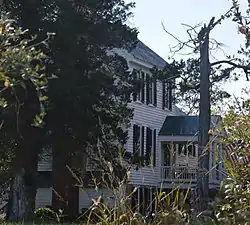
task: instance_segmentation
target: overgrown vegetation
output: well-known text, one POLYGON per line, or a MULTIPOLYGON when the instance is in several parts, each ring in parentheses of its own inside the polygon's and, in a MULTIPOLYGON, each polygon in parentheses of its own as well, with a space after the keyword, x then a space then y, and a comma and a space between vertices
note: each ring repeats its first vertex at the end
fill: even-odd
MULTIPOLYGON (((89 156, 87 149, 99 157, 98 161, 102 167, 102 175, 95 183, 96 190, 101 187, 100 183, 114 194, 109 200, 114 205, 110 208, 100 197, 93 200, 93 205, 78 217, 75 221, 79 223, 107 225, 131 225, 150 224, 154 225, 221 224, 244 225, 250 223, 250 192, 248 163, 241 163, 242 158, 250 155, 250 138, 249 134, 250 120, 250 100, 236 101, 224 117, 224 125, 228 135, 224 141, 225 145, 232 145, 233 153, 237 155, 237 162, 233 163, 226 158, 227 178, 221 185, 220 193, 212 203, 208 210, 197 215, 186 204, 190 192, 188 191, 183 195, 178 187, 168 194, 161 190, 155 192, 153 204, 156 211, 140 214, 131 205, 131 199, 137 188, 125 193, 129 181, 131 168, 130 163, 117 160, 121 158, 114 143, 124 144, 127 139, 126 129, 132 116, 132 110, 128 106, 132 92, 135 91, 133 74, 129 73, 126 61, 116 54, 109 54, 113 48, 130 49, 136 41, 137 31, 124 24, 131 14, 130 9, 134 7, 134 3, 126 4, 123 0, 103 1, 78 1, 56 0, 52 1, 10 0, 5 6, 16 21, 3 17, 0 21, 0 102, 1 109, 0 132, 0 184, 25 169, 25 182, 22 186, 26 186, 30 209, 22 208, 24 213, 17 220, 26 219, 34 207, 37 155, 44 146, 53 147, 53 161, 54 185, 59 188, 58 192, 65 201, 57 201, 55 209, 37 209, 34 214, 36 222, 54 222, 61 223, 65 221, 65 217, 75 213, 75 196, 66 196, 66 186, 71 189, 71 193, 78 191, 75 180, 84 189, 83 181, 78 177, 84 177, 85 171, 80 167, 87 161, 78 160, 89 156), (48 81, 55 74, 59 79, 48 81), (53 36, 50 40, 46 39, 47 35, 53 36), (65 167, 66 163, 70 166, 68 171, 65 167), (25 30, 21 29, 17 24, 21 25, 25 30), (51 35, 51 31, 56 33, 51 35)), ((186 62, 175 62, 158 76, 163 79, 181 78, 179 85, 179 95, 183 101, 189 100, 196 107, 199 102, 200 83, 199 59, 191 59, 186 62)), ((233 68, 222 69, 216 66, 211 70, 212 102, 216 102, 229 95, 217 87, 219 83, 229 79, 233 68)), ((249 32, 247 19, 240 14, 237 1, 233 1, 233 9, 228 17, 239 23, 239 31, 246 36, 246 49, 242 49, 238 52, 249 59, 249 32), (245 18, 246 24, 242 23, 245 18)), ((249 61, 229 58, 229 65, 234 59, 247 69, 249 61)), ((191 38, 195 47, 194 52, 197 53, 198 40, 191 38)), ((238 79, 239 75, 234 73, 234 78, 238 79)), ((247 76, 248 71, 244 71, 247 76)))

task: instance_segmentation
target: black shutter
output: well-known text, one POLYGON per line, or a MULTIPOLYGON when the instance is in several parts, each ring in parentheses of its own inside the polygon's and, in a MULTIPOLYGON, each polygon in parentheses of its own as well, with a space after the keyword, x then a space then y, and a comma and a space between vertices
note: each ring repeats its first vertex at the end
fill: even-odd
POLYGON ((156 130, 154 130, 153 135, 153 166, 156 166, 156 130))
POLYGON ((134 87, 134 91, 132 95, 133 95, 133 101, 136 101, 137 99, 138 94, 138 90, 136 89, 138 89, 137 84, 137 70, 134 69, 132 73, 133 79, 135 83, 134 87))
POLYGON ((196 146, 197 145, 193 144, 193 156, 196 157, 196 146))
POLYGON ((144 188, 144 216, 146 214, 148 210, 150 205, 149 190, 148 188, 144 188))
POLYGON ((137 211, 138 207, 138 189, 136 189, 132 195, 132 209, 133 211, 137 211))
POLYGON ((146 74, 146 103, 148 106, 149 102, 149 91, 150 79, 149 74, 146 74))
POLYGON ((154 106, 157 106, 157 80, 158 79, 154 78, 154 83, 153 81, 154 89, 154 106))
POLYGON ((138 162, 139 153, 140 149, 140 139, 139 141, 140 135, 140 127, 138 125, 134 125, 133 128, 133 161, 134 163, 138 162))
MULTIPOLYGON (((143 159, 144 155, 144 128, 145 130, 144 126, 142 126, 141 135, 141 154, 140 152, 141 159, 143 159)), ((143 162, 144 160, 141 161, 141 165, 145 164, 143 162)))
POLYGON ((144 206, 143 201, 143 189, 141 186, 139 189, 139 211, 142 215, 143 213, 143 204, 144 206))
POLYGON ((157 197, 155 196, 158 196, 157 191, 157 189, 156 188, 152 188, 152 212, 155 212, 156 210, 156 201, 157 197))
POLYGON ((172 90, 173 87, 172 82, 169 82, 168 89, 168 109, 171 110, 172 110, 172 105, 173 101, 172 90))
POLYGON ((166 107, 166 85, 164 81, 162 81, 162 109, 164 110, 166 107))
POLYGON ((141 102, 143 102, 144 104, 145 100, 145 73, 143 72, 141 72, 141 102))
POLYGON ((152 149, 152 139, 153 135, 152 134, 152 130, 149 128, 147 128, 146 135, 146 158, 145 162, 146 160, 146 165, 149 165, 150 163, 150 158, 152 154, 151 155, 152 149))

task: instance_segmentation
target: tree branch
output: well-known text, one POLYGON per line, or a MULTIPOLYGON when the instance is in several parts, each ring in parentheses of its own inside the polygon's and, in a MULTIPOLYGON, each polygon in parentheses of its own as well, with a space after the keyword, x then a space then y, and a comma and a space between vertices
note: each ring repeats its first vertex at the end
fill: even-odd
POLYGON ((215 63, 210 63, 211 68, 213 66, 215 66, 221 64, 227 64, 232 66, 236 68, 243 69, 246 75, 247 82, 248 80, 249 82, 249 78, 248 76, 249 72, 248 71, 250 70, 250 66, 248 64, 247 66, 238 64, 231 61, 225 60, 220 60, 222 61, 213 62, 215 63))
POLYGON ((239 68, 245 70, 250 70, 250 66, 246 66, 235 63, 231 61, 226 60, 223 60, 219 61, 211 63, 210 64, 211 67, 214 66, 221 64, 228 64, 233 66, 237 68, 239 68))
POLYGON ((165 32, 171 36, 181 44, 184 46, 186 46, 190 48, 195 49, 195 47, 190 45, 189 44, 190 40, 186 42, 184 42, 179 39, 171 33, 167 31, 163 23, 164 22, 161 23, 165 32))

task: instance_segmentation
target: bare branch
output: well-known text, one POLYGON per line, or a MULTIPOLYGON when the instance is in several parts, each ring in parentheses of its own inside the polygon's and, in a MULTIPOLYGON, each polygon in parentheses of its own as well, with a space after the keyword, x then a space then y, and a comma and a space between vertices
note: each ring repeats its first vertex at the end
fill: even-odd
POLYGON ((211 31, 215 26, 216 26, 222 22, 223 19, 224 21, 224 18, 228 16, 232 11, 234 8, 234 6, 233 6, 223 15, 222 15, 220 19, 219 19, 215 22, 214 22, 210 28, 211 31))
POLYGON ((222 60, 220 61, 214 62, 210 64, 211 66, 211 67, 216 65, 223 64, 228 64, 233 66, 237 68, 239 68, 245 70, 250 70, 250 66, 246 66, 238 64, 228 60, 222 60))
POLYGON ((198 35, 198 31, 197 33, 196 28, 198 28, 202 26, 199 24, 195 25, 194 27, 190 25, 182 23, 181 24, 182 26, 189 27, 188 31, 189 30, 192 31, 197 35, 198 35))
POLYGON ((185 42, 184 42, 179 39, 174 35, 168 31, 166 29, 162 21, 161 25, 162 24, 164 31, 176 40, 184 46, 194 49, 197 49, 193 46, 189 45, 190 41, 191 40, 189 40, 185 42))
POLYGON ((216 65, 223 64, 228 64, 236 68, 243 69, 246 75, 247 82, 248 80, 249 82, 249 78, 248 76, 250 68, 250 65, 246 65, 248 66, 238 64, 231 61, 225 60, 220 60, 222 61, 218 61, 210 64, 211 67, 216 65))

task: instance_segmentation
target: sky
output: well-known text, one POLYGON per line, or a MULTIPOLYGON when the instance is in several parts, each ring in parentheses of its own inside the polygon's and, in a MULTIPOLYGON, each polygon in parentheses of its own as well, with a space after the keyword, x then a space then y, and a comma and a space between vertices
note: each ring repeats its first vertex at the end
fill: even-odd
MULTIPOLYGON (((139 32, 139 39, 147 45, 158 54, 167 61, 169 56, 171 56, 170 51, 170 47, 177 44, 176 40, 169 35, 164 31, 161 23, 163 23, 166 29, 180 39, 184 41, 188 39, 185 29, 181 24, 183 23, 195 26, 198 23, 208 23, 212 16, 218 18, 223 14, 227 12, 231 6, 231 0, 151 0, 135 0, 137 8, 133 9, 134 16, 129 20, 129 25, 138 28, 139 32)), ((240 46, 244 44, 244 36, 238 33, 237 24, 228 19, 228 20, 223 21, 222 25, 218 26, 212 31, 211 36, 219 42, 225 43, 224 52, 214 53, 214 57, 220 60, 225 59, 225 54, 232 54, 236 53, 240 46)), ((237 96, 241 96, 241 89, 250 86, 250 82, 246 82, 246 78, 242 78, 239 82, 226 84, 225 88, 228 92, 237 96)), ((247 4, 247 0, 239 0, 242 10, 246 9, 247 4)), ((175 59, 180 59, 187 56, 179 55, 175 55, 175 59)), ((211 61, 215 60, 211 57, 211 61)))

